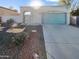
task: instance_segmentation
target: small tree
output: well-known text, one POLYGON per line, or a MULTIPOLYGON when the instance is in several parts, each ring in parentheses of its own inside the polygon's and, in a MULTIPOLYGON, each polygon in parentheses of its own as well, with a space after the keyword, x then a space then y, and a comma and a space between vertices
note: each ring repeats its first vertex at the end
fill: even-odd
POLYGON ((0 27, 2 23, 2 17, 0 17, 0 27))
POLYGON ((60 2, 61 3, 67 6, 71 5, 71 0, 59 0, 60 2))
POLYGON ((2 17, 0 17, 0 23, 2 23, 2 17))
POLYGON ((13 25, 15 21, 11 18, 8 20, 7 21, 7 26, 10 27, 13 25))
POLYGON ((71 13, 71 15, 75 16, 79 16, 79 9, 75 10, 74 9, 71 13))

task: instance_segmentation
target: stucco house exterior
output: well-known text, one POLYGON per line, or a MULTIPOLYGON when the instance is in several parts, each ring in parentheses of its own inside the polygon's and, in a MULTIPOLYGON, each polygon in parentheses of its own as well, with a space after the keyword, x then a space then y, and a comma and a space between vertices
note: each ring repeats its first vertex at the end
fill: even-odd
POLYGON ((10 19, 10 18, 17 22, 21 22, 20 14, 17 10, 4 7, 0 6, 0 17, 1 17, 3 22, 6 22, 6 20, 10 19))
POLYGON ((67 7, 63 6, 43 6, 38 9, 35 9, 29 6, 22 6, 20 10, 21 12, 21 16, 22 18, 24 23, 28 25, 36 25, 49 24, 70 24, 70 13, 68 11, 67 7))
POLYGON ((15 16, 19 15, 18 11, 13 9, 8 8, 0 6, 0 15, 8 16, 13 15, 11 16, 15 16))

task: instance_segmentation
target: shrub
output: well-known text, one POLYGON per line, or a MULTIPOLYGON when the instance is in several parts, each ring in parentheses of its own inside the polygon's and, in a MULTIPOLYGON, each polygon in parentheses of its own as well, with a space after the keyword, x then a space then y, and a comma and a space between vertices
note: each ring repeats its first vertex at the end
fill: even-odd
POLYGON ((8 27, 11 27, 14 23, 15 22, 11 17, 8 21, 7 19, 7 23, 6 21, 8 27))

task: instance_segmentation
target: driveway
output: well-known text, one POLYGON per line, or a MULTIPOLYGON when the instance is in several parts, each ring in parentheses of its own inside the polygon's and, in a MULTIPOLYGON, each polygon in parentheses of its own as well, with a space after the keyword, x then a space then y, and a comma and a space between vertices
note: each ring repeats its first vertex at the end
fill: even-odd
POLYGON ((79 28, 74 27, 66 25, 44 25, 43 27, 44 37, 46 50, 47 54, 47 58, 50 59, 79 59, 79 28))

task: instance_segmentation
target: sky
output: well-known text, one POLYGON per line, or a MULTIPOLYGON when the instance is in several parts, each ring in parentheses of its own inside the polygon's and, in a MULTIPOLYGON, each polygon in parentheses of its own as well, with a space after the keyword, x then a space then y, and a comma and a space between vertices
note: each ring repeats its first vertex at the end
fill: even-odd
MULTIPOLYGON (((21 6, 24 6, 28 4, 33 1, 35 0, 0 0, 0 6, 9 7, 13 7, 14 9, 18 9, 19 10, 21 6)), ((51 5, 49 4, 56 4, 54 3, 59 1, 57 0, 39 0, 41 1, 45 4, 51 5)))

